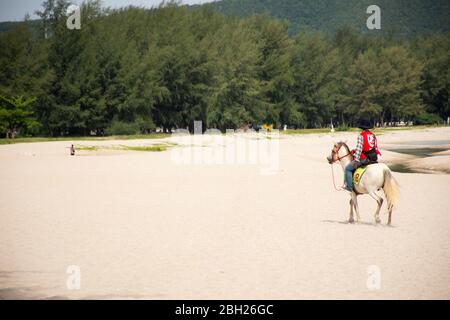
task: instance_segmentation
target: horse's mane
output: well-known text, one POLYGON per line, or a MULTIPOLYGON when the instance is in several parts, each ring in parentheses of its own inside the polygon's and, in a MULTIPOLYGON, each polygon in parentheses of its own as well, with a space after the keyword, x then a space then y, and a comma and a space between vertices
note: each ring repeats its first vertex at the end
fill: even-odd
MULTIPOLYGON (((351 151, 350 149, 346 143, 347 142, 341 141, 337 142, 336 144, 338 147, 339 149, 342 145, 346 150, 348 154, 349 152, 351 155, 351 151)), ((353 154, 351 158, 352 160, 353 158, 353 154)))
POLYGON ((344 146, 347 150, 347 152, 350 152, 350 149, 346 143, 347 142, 341 141, 340 141, 335 144, 339 147, 344 146))

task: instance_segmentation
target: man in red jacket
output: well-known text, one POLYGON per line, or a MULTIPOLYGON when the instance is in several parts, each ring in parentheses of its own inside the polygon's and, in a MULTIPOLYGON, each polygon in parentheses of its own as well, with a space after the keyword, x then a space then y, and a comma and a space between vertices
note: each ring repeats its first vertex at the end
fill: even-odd
POLYGON ((378 149, 377 140, 375 135, 369 130, 373 128, 369 121, 364 121, 364 120, 359 123, 358 128, 362 129, 357 141, 357 146, 354 152, 354 160, 347 165, 345 169, 345 177, 346 183, 345 190, 352 192, 353 190, 353 171, 362 166, 366 165, 370 163, 376 163, 380 154, 381 154, 378 149))

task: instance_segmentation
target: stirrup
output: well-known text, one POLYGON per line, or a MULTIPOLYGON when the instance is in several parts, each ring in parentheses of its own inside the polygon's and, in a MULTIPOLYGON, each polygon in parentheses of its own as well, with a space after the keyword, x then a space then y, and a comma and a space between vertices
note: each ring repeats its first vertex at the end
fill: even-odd
POLYGON ((353 188, 352 190, 348 190, 350 189, 345 185, 344 184, 341 188, 342 192, 343 191, 353 192, 353 188))

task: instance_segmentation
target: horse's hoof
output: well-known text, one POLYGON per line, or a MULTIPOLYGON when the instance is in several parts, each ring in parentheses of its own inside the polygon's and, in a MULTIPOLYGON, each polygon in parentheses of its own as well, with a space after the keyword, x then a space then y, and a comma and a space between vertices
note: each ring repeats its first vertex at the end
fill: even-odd
POLYGON ((381 219, 377 218, 379 219, 376 219, 376 224, 380 224, 381 223, 381 219))
POLYGON ((353 218, 351 218, 350 220, 349 218, 349 223, 352 224, 355 222, 353 218))

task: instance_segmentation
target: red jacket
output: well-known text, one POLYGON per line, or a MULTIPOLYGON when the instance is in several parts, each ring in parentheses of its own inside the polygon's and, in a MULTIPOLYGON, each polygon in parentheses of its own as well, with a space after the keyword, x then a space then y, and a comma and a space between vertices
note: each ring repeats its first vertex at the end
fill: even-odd
POLYGON ((361 132, 361 136, 363 137, 363 144, 362 151, 360 159, 364 159, 367 157, 364 153, 369 151, 374 148, 375 148, 377 155, 381 155, 381 154, 378 148, 376 136, 370 131, 369 130, 365 130, 361 132))

